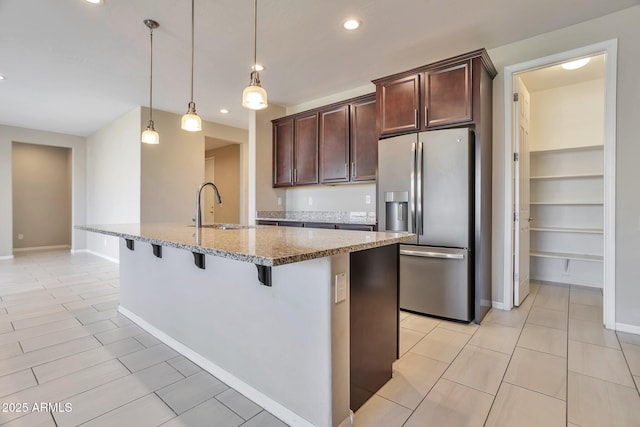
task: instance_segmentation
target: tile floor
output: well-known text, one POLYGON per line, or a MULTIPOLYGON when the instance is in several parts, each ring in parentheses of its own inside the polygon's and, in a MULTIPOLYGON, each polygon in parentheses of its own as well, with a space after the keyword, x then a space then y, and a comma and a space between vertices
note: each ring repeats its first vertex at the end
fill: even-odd
MULTIPOLYGON (((8 426, 275 426, 284 426, 282 422, 163 344, 118 313, 118 266, 91 255, 55 251, 19 254, 13 261, 0 261, 0 405, 0 424, 8 426), (33 404, 41 402, 71 404, 73 411, 34 411, 33 404), (28 413, 18 411, 22 402, 28 403, 28 413)), ((491 311, 480 326, 459 324, 401 312, 401 359, 394 364, 394 377, 356 413, 356 427, 431 426, 640 426, 640 336, 609 331, 601 327, 601 294, 581 287, 566 288, 535 284, 525 303, 515 311, 491 311)))
POLYGON ((148 334, 116 311, 118 304, 118 265, 89 254, 70 255, 68 251, 20 253, 14 260, 0 262, 0 406, 0 426, 79 426, 131 427, 154 426, 214 426, 279 427, 285 424, 246 398, 148 334), (40 410, 35 404, 60 402, 57 411, 40 410), (71 412, 63 411, 65 403, 73 407, 71 412))
POLYGON ((480 326, 453 323, 407 313, 401 313, 400 358, 394 365, 394 377, 356 413, 356 426, 378 427, 459 426, 531 427, 572 426, 588 427, 623 426, 640 426, 640 336, 607 330, 602 327, 602 294, 597 290, 581 287, 564 287, 533 284, 531 293, 520 307, 511 311, 491 310, 480 326))

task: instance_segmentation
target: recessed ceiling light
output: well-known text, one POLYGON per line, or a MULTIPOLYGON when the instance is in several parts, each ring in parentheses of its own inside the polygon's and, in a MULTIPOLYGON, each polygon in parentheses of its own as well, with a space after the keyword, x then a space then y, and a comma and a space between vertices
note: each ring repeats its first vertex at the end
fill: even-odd
POLYGON ((259 64, 256 64, 252 66, 251 69, 255 71, 263 71, 265 67, 259 64))
POLYGON ((360 27, 361 23, 359 20, 355 19, 348 19, 343 23, 343 27, 347 30, 354 30, 360 27))
POLYGON ((225 108, 223 108, 219 110, 220 112, 220 113, 224 114, 228 114, 229 112, 229 110, 225 108))
POLYGON ((84 0, 87 2, 93 4, 102 4, 103 2, 103 0, 84 0))
POLYGON ((6 79, 5 76, 4 76, 0 74, 0 80, 5 80, 6 79))
POLYGON ((569 62, 562 64, 562 68, 568 70, 574 70, 582 67, 589 63, 590 59, 589 57, 585 58, 584 58, 569 62))

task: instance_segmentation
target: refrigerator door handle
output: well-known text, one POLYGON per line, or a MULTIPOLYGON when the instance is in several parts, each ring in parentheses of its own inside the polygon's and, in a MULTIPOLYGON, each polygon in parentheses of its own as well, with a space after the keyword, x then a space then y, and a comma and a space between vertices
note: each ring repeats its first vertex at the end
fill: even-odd
POLYGON ((416 142, 411 143, 411 170, 410 185, 409 206, 411 218, 409 225, 409 232, 414 233, 416 229, 416 207, 415 192, 415 188, 416 158, 416 142))
POLYGON ((410 250, 404 249, 400 249, 400 255, 404 255, 421 257, 430 258, 435 258, 450 259, 461 260, 465 259, 465 255, 458 253, 443 253, 439 252, 417 251, 410 250))
POLYGON ((423 171, 423 143, 418 141, 417 164, 417 177, 416 182, 417 186, 416 193, 417 216, 416 227, 416 234, 419 236, 423 234, 423 220, 422 216, 423 212, 423 191, 422 187, 423 171))

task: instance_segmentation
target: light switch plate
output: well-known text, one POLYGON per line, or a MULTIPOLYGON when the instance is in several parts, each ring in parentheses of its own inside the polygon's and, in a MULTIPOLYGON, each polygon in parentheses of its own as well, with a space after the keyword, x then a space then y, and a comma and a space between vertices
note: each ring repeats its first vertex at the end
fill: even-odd
POLYGON ((335 296, 334 301, 336 304, 347 299, 347 282, 346 273, 342 272, 335 275, 335 296))
POLYGON ((371 196, 369 195, 365 195, 365 204, 371 204, 371 196))

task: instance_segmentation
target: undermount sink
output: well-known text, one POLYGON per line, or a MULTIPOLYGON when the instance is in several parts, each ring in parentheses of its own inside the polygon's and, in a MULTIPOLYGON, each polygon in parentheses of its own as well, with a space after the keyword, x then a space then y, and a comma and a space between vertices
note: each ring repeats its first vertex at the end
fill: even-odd
MULTIPOLYGON (((237 229, 246 229, 255 228, 257 227, 252 225, 232 224, 215 223, 213 224, 204 224, 200 226, 203 228, 208 228, 221 229, 223 230, 228 229, 232 230, 237 229)), ((195 227, 195 225, 191 224, 193 225, 188 225, 191 227, 195 227)))

